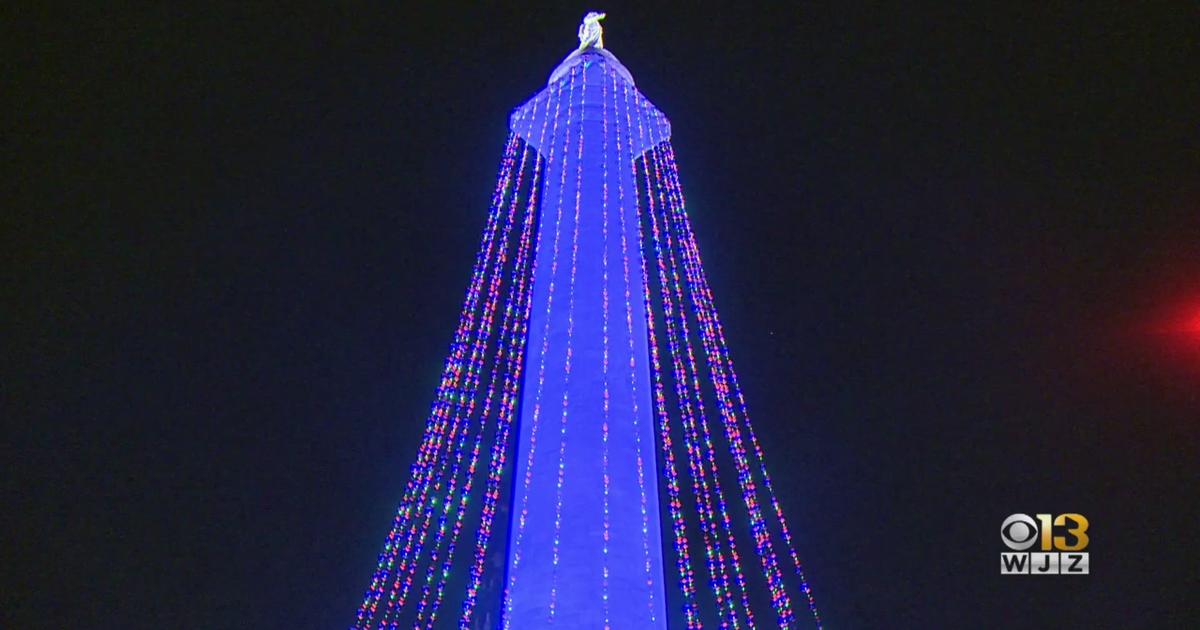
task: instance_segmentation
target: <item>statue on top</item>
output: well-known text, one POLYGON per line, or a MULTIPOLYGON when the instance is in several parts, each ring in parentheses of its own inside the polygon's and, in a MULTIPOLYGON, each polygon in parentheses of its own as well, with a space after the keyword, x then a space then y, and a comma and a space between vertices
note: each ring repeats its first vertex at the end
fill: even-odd
POLYGON ((581 51, 590 48, 603 49, 603 35, 602 28, 599 23, 607 14, 593 11, 585 16, 578 30, 578 38, 580 42, 578 50, 581 51))

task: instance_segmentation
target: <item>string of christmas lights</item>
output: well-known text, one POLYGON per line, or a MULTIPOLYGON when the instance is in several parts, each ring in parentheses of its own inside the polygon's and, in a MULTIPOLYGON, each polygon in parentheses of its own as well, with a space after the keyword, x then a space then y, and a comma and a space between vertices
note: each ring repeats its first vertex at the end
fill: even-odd
MULTIPOLYGON (((685 343, 687 366, 691 373, 692 394, 696 403, 699 422, 693 421, 690 429, 693 446, 699 451, 701 443, 712 481, 713 494, 720 513, 720 521, 728 547, 741 606, 737 608, 731 595, 726 600, 728 620, 734 629, 738 627, 738 611, 742 612, 746 617, 748 627, 754 628, 753 612, 749 603, 745 577, 741 568, 733 528, 720 482, 720 476, 716 459, 716 449, 711 436, 705 411, 700 376, 691 341, 684 303, 684 294, 679 277, 680 264, 676 244, 679 240, 669 227, 671 196, 669 185, 665 185, 657 147, 653 147, 650 154, 655 157, 655 179, 661 208, 663 212, 663 228, 667 266, 670 270, 671 283, 679 308, 680 334, 685 343), (696 432, 697 424, 702 432, 699 436, 696 432)), ((719 568, 722 560, 720 542, 715 525, 709 525, 714 531, 716 552, 719 568)), ((706 503, 710 520, 716 520, 716 516, 712 514, 712 501, 706 503)))
MULTIPOLYGON (((699 615, 694 572, 691 567, 690 554, 679 481, 670 426, 670 415, 667 409, 663 371, 657 335, 655 329, 654 313, 645 253, 646 241, 644 236, 641 201, 643 197, 640 191, 635 191, 637 202, 637 227, 639 262, 641 270, 644 307, 646 318, 654 392, 655 409, 658 419, 660 443, 667 485, 669 513, 671 517, 674 548, 680 588, 684 600, 683 605, 685 620, 688 630, 702 628, 699 615)), ((644 168, 646 199, 653 199, 648 169, 644 168)), ((639 137, 645 137, 644 115, 639 107, 638 116, 639 137)), ((630 163, 636 185, 638 181, 637 163, 630 163)))
MULTIPOLYGON (((453 563, 454 553, 467 511, 467 504, 472 490, 487 425, 501 371, 503 375, 501 405, 514 395, 518 383, 513 377, 513 372, 520 372, 515 360, 523 357, 524 339, 516 334, 522 329, 517 319, 517 305, 523 302, 528 263, 534 228, 534 212, 531 206, 526 212, 505 307, 501 331, 509 331, 507 343, 502 340, 496 356, 497 363, 504 361, 502 370, 493 369, 484 408, 480 416, 482 420, 473 445, 462 491, 444 561, 435 575, 439 577, 427 627, 432 629, 445 589, 445 583, 453 563)), ((431 562, 426 574, 426 581, 418 608, 418 624, 422 618, 431 590, 430 585, 435 574, 435 563, 431 562)), ((538 178, 539 165, 535 165, 534 186, 538 178)), ((449 510, 451 492, 445 505, 449 510)))
MULTIPOLYGON (((531 425, 520 502, 516 503, 518 516, 516 532, 512 533, 512 544, 510 552, 510 569, 503 597, 502 614, 502 625, 507 630, 511 627, 512 601, 510 595, 516 583, 516 574, 522 558, 522 543, 527 520, 530 488, 533 476, 545 378, 546 357, 549 349, 549 334, 553 302, 556 286, 560 250, 559 243, 563 211, 561 193, 556 206, 550 270, 539 359, 538 375, 530 424, 531 425)), ((565 80, 568 86, 566 121, 565 126, 569 129, 573 121, 575 82, 578 72, 572 69, 565 80)), ((566 160, 559 157, 560 167, 559 190, 564 190, 566 181, 566 160)), ((565 156, 570 146, 570 133, 564 133, 562 156, 565 156)), ((557 137, 559 116, 557 102, 552 137, 557 137)), ((555 148, 550 148, 552 161, 555 148)))
MULTIPOLYGON (((737 471, 737 475, 743 496, 743 501, 750 516, 751 528, 760 562, 771 593, 772 604, 781 627, 788 627, 791 620, 790 600, 785 589, 768 531, 758 502, 756 488, 747 463, 740 435, 728 415, 728 410, 719 385, 716 385, 717 394, 722 403, 722 417, 724 421, 726 435, 737 471)), ((656 147, 651 151, 658 180, 662 181, 662 170, 661 157, 656 147)), ((718 376, 714 371, 713 378, 714 383, 720 383, 718 376)))
POLYGON ((444 534, 449 504, 457 485, 457 476, 475 408, 490 337, 494 327, 494 316, 499 300, 499 290, 510 235, 516 218, 520 188, 526 162, 530 150, 527 144, 522 155, 515 188, 503 228, 500 249, 493 265, 480 326, 475 336, 464 385, 455 405, 447 443, 453 446, 453 454, 448 452, 438 464, 431 491, 418 499, 417 513, 425 512, 419 527, 414 523, 410 530, 388 604, 387 618, 393 610, 403 607, 413 583, 413 579, 423 553, 435 511, 441 510, 434 546, 431 550, 432 562, 436 562, 436 554, 444 534), (445 498, 441 497, 443 485, 448 487, 445 498), (448 465, 451 469, 448 479, 446 473, 448 465))
MULTIPOLYGON (((685 446, 702 536, 709 576, 709 585, 715 597, 717 609, 728 615, 732 610, 727 602, 729 586, 719 539, 715 531, 716 526, 709 481, 696 426, 696 413, 703 413, 694 406, 688 383, 688 367, 685 363, 686 321, 682 303, 677 310, 672 292, 672 278, 668 265, 665 239, 660 235, 657 209, 663 201, 661 181, 656 179, 656 188, 649 197, 648 210, 658 273, 668 350, 672 360, 674 389, 679 408, 685 446)), ((678 291, 676 276, 674 288, 678 291)))
MULTIPOLYGON (((482 577, 505 466, 506 453, 509 449, 509 438, 520 395, 533 294, 532 280, 541 248, 540 240, 535 237, 532 256, 527 262, 529 271, 521 276, 523 282, 522 291, 521 314, 510 338, 517 346, 516 352, 510 355, 512 363, 511 378, 506 384, 506 395, 502 402, 500 417, 493 442, 479 525, 476 535, 475 553, 465 594, 459 624, 461 630, 467 630, 470 626, 482 577)), ((551 146, 550 157, 542 161, 534 175, 525 220, 535 226, 535 213, 538 209, 541 178, 554 154, 551 146)), ((563 86, 560 82, 552 91, 546 105, 547 112, 553 100, 556 120, 563 86)), ((543 117, 537 146, 543 146, 549 117, 543 117)))
MULTIPOLYGON (((575 197, 572 238, 571 264, 568 285, 568 300, 563 387, 560 421, 558 461, 555 494, 554 526, 552 541, 552 570, 548 617, 549 623, 553 623, 557 612, 558 572, 560 561, 563 492, 566 470, 565 452, 569 409, 569 389, 573 361, 575 297, 578 256, 579 231, 582 185, 584 138, 583 125, 580 124, 577 142, 575 197)), ((581 111, 587 94, 587 66, 589 61, 582 64, 580 105, 581 111)))
MULTIPOLYGON (((533 245, 537 193, 531 192, 519 254, 513 274, 512 298, 506 308, 505 330, 510 330, 503 388, 491 453, 491 458, 479 528, 477 532, 475 562, 481 564, 485 556, 501 478, 510 429, 515 412, 525 349, 531 300, 532 263, 529 251, 533 245), (508 322, 510 312, 517 317, 510 326, 508 322)), ((430 621, 432 627, 452 563, 453 553, 452 549, 444 562, 430 621)), ((477 586, 477 569, 472 566, 472 583, 464 600, 464 609, 460 625, 465 625, 469 620, 477 586)), ((455 525, 451 550, 462 528, 466 505, 471 490, 469 486, 464 488, 461 507, 455 525)), ((469 474, 474 475, 482 445, 482 430, 473 448, 469 474)), ((540 171, 535 171, 535 185, 540 171)))
POLYGON ((602 352, 601 367, 602 375, 601 466, 602 488, 602 539, 601 588, 602 610, 605 630, 610 630, 611 620, 609 605, 609 548, 611 532, 610 509, 609 446, 610 402, 609 377, 609 288, 608 253, 609 247, 608 144, 608 81, 601 83, 602 91, 602 241, 603 254, 601 258, 602 278, 601 286, 602 334, 602 352))
POLYGON ((745 428, 750 440, 754 456, 780 527, 783 538, 809 608, 818 627, 821 625, 820 616, 789 531, 770 479, 761 447, 750 423, 744 396, 740 387, 704 270, 697 243, 688 218, 673 147, 669 140, 663 146, 669 185, 673 190, 676 201, 673 212, 685 255, 689 259, 696 288, 695 294, 698 298, 697 311, 707 322, 705 330, 712 340, 718 365, 728 369, 728 377, 739 405, 745 428))
MULTIPOLYGON (((524 338, 516 338, 510 333, 506 347, 503 337, 499 342, 490 375, 486 397, 467 470, 444 561, 438 571, 437 560, 447 523, 447 517, 453 506, 454 486, 463 454, 462 449, 465 433, 456 450, 450 488, 445 497, 443 511, 422 590, 422 596, 417 608, 417 625, 423 619, 430 593, 437 590, 428 625, 432 626, 445 589, 445 583, 453 563, 454 552, 463 525, 487 426, 496 392, 496 385, 503 380, 502 400, 507 400, 514 396, 519 383, 512 375, 513 370, 519 370, 512 360, 519 351, 523 356, 524 338), (431 586, 435 575, 440 575, 436 589, 431 586), (504 371, 501 379, 501 366, 504 371)), ((517 310, 516 305, 521 302, 533 233, 534 201, 541 168, 541 157, 537 156, 528 197, 529 201, 514 264, 500 330, 501 334, 514 329, 513 319, 517 310)), ((506 250, 502 250, 496 264, 496 282, 506 259, 506 250)), ((514 195, 512 201, 514 211, 520 196, 514 195)), ((532 115, 536 116, 539 103, 535 101, 532 115)), ((520 176, 518 176, 518 193, 520 189, 520 176)), ((498 417, 497 422, 502 422, 504 418, 498 417)))
POLYGON ((399 507, 370 586, 356 616, 357 627, 368 627, 376 610, 395 559, 399 534, 408 521, 414 494, 423 483, 426 468, 436 459, 446 421, 445 407, 460 379, 467 341, 474 328, 476 309, 499 220, 510 185, 515 156, 519 141, 517 134, 510 133, 506 142, 499 173, 489 212, 459 321, 435 396, 422 441, 399 507))
MULTIPOLYGON (((628 208, 623 179, 617 176, 618 188, 618 210, 622 259, 622 272, 624 309, 629 356, 628 374, 630 383, 632 420, 635 443, 636 470, 639 493, 639 509, 641 520, 641 541, 649 617, 652 622, 656 621, 655 588, 655 577, 653 573, 649 536, 649 516, 643 449, 641 434, 637 383, 638 365, 633 321, 632 288, 629 271, 629 244, 626 214, 628 208)), ((624 101, 623 107, 625 136, 624 150, 620 157, 633 165, 632 122, 629 110, 629 83, 621 81, 624 101)), ((613 89, 613 111, 617 110, 617 95, 618 77, 616 72, 610 72, 613 89)), ((621 125, 619 117, 616 126, 616 145, 621 148, 621 125)), ((634 189, 633 199, 637 203, 637 195, 634 189)), ((633 180, 636 188, 636 171, 633 180)))

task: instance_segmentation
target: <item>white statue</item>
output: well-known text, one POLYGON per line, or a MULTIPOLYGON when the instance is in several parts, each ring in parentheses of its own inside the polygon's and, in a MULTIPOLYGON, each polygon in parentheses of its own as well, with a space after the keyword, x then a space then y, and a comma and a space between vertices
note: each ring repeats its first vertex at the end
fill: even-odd
POLYGON ((602 28, 599 23, 607 14, 593 11, 585 16, 578 30, 578 38, 580 42, 579 49, 580 51, 591 48, 603 49, 603 37, 602 28))

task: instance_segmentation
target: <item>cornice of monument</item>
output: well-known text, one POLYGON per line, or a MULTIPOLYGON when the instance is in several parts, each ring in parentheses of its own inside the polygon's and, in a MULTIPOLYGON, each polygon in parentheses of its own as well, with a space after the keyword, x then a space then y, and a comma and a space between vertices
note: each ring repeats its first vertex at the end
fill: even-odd
POLYGON ((551 85, 560 80, 575 66, 589 60, 601 61, 612 67, 618 74, 632 86, 636 86, 631 74, 615 55, 606 49, 591 47, 574 51, 559 64, 551 74, 547 82, 547 86, 551 85))
MULTIPOLYGON (((625 97, 627 115, 632 113, 634 117, 626 121, 630 128, 623 130, 635 155, 670 138, 670 123, 637 88, 631 74, 615 55, 604 48, 603 31, 600 22, 606 15, 598 12, 588 12, 579 28, 579 46, 562 61, 550 75, 545 88, 513 111, 509 119, 509 129, 551 160, 554 152, 542 152, 543 148, 556 145, 564 134, 578 133, 578 125, 601 122, 610 103, 602 97, 604 90, 586 90, 586 80, 577 96, 568 97, 572 102, 561 113, 558 107, 551 107, 551 103, 563 93, 563 83, 577 70, 581 74, 592 74, 594 81, 600 78, 599 73, 612 73, 615 89, 617 76, 623 79, 629 89, 625 97), (559 117, 555 125, 547 125, 548 120, 559 117), (580 109, 576 114, 569 114, 575 106, 580 109), (637 120, 639 124, 633 128, 631 120, 637 120)), ((616 107, 615 94, 611 104, 616 107)))

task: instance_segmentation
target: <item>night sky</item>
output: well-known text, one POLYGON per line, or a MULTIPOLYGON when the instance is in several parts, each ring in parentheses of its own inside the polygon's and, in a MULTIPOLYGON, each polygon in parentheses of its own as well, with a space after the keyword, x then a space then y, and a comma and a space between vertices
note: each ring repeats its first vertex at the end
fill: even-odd
POLYGON ((575 29, 587 8, 607 10, 605 43, 632 72, 641 91, 671 118, 685 192, 740 377, 822 614, 831 628, 978 627, 1196 627, 1200 570, 1200 39, 1194 5, 1098 7, 1078 12, 1014 6, 889 7, 675 10, 614 3, 489 9, 284 4, 276 7, 6 10, 3 250, 3 541, 0 625, 6 628, 334 628, 348 624, 367 584, 413 459, 486 216, 510 111, 535 93, 575 43, 575 29), (1081 512, 1091 520, 1090 577, 1000 577, 999 523, 1010 513, 1081 512))

